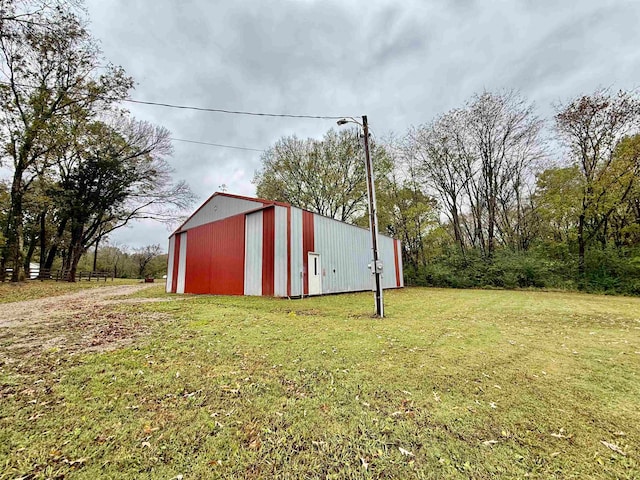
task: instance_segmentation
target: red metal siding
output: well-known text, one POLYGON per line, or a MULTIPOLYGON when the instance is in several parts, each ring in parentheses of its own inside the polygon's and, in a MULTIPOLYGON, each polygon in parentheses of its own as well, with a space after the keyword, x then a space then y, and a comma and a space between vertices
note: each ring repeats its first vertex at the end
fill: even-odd
POLYGON ((193 228, 188 231, 189 239, 187 246, 185 289, 185 293, 202 293, 236 295, 244 295, 244 254, 245 216, 242 214, 193 228))
POLYGON ((189 230, 186 256, 185 289, 185 293, 191 293, 206 294, 210 293, 211 263, 211 257, 213 253, 213 243, 212 232, 214 223, 210 223, 195 227, 189 230))
POLYGON ((303 249, 302 253, 303 257, 303 289, 304 295, 308 295, 308 253, 313 252, 315 247, 314 230, 314 214, 303 210, 302 215, 302 221, 303 249))
POLYGON ((275 242, 275 208, 268 208, 263 211, 263 241, 262 246, 263 250, 262 265, 262 295, 270 296, 274 296, 274 284, 275 242))
POLYGON ((394 251, 395 270, 396 276, 396 286, 400 288, 400 280, 399 261, 399 257, 398 240, 393 239, 394 251))
POLYGON ((171 292, 175 294, 177 290, 178 268, 179 264, 180 244, 181 234, 176 234, 175 237, 173 257, 173 264, 172 277, 171 292))

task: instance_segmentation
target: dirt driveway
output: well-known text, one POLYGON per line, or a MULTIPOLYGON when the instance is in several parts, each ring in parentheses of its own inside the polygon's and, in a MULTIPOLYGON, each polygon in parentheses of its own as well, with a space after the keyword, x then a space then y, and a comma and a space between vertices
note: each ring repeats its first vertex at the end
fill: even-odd
POLYGON ((153 283, 93 288, 63 295, 40 299, 0 304, 0 357, 2 350, 11 357, 54 349, 72 352, 94 350, 108 350, 127 343, 147 332, 152 322, 168 319, 166 315, 150 312, 128 312, 120 311, 113 305, 144 303, 158 301, 175 301, 174 297, 116 299, 154 286, 153 283))

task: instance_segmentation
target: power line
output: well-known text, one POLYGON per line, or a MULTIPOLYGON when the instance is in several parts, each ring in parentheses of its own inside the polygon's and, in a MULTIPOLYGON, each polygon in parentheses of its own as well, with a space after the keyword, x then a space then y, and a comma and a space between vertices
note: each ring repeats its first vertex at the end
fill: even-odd
POLYGON ((183 142, 188 143, 205 145, 219 147, 241 150, 260 152, 264 152, 264 150, 246 147, 242 147, 229 145, 221 144, 206 142, 191 140, 175 138, 170 138, 170 140, 183 142))
MULTIPOLYGON (((229 114, 253 116, 270 117, 313 119, 334 120, 339 120, 345 118, 352 118, 349 116, 334 116, 312 115, 282 114, 233 110, 213 108, 190 106, 130 99, 117 99, 97 96, 97 98, 119 102, 125 102, 137 104, 163 107, 168 108, 191 110, 209 112, 229 114)), ((242 147, 215 143, 175 138, 170 139, 174 141, 218 147, 249 151, 263 152, 265 150, 246 147, 242 147)), ((38 88, 37 86, 17 83, 14 85, 31 88, 38 88)), ((10 82, 0 80, 0 84, 11 86, 10 82)))
MULTIPOLYGON (((352 117, 348 115, 342 116, 310 115, 288 114, 283 114, 262 112, 258 112, 202 107, 181 105, 175 104, 129 99, 119 99, 94 95, 95 98, 99 98, 105 100, 109 100, 117 102, 125 102, 137 104, 163 107, 167 108, 182 109, 200 111, 240 115, 255 116, 312 119, 337 120, 352 117)), ((31 88, 39 88, 39 86, 26 84, 14 83, 13 85, 31 88)), ((12 83, 0 80, 0 84, 11 86, 12 83)))
POLYGON ((240 111, 212 108, 188 106, 164 103, 157 102, 143 101, 131 99, 124 99, 121 101, 132 103, 170 108, 220 113, 252 116, 275 117, 295 118, 314 119, 337 120, 344 118, 344 116, 333 116, 311 115, 281 114, 260 112, 240 111))

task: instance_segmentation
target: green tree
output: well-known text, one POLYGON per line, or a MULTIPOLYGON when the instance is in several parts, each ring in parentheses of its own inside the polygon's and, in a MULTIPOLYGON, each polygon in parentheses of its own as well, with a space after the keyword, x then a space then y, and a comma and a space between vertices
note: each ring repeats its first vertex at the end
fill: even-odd
POLYGON ((605 207, 606 212, 610 209, 611 213, 605 222, 602 234, 605 239, 611 237, 616 247, 640 245, 640 134, 625 137, 617 144, 614 154, 614 161, 609 176, 607 196, 608 202, 605 207))
POLYGON ((136 264, 138 278, 145 278, 145 276, 151 273, 151 268, 153 265, 153 261, 162 254, 162 247, 158 244, 153 245, 148 245, 144 247, 136 248, 132 256, 136 264))
POLYGON ((127 272, 127 264, 130 256, 128 247, 124 245, 108 244, 98 248, 97 268, 93 270, 107 271, 112 273, 115 278, 129 276, 127 277, 133 276, 133 272, 127 272))
POLYGON ((628 156, 617 154, 620 143, 625 136, 636 132, 640 123, 640 101, 635 94, 622 91, 613 93, 608 90, 598 90, 592 94, 578 97, 559 107, 556 116, 556 129, 571 154, 571 159, 582 177, 577 230, 579 274, 584 278, 585 270, 585 256, 588 244, 600 235, 605 243, 607 235, 603 232, 611 216, 618 206, 632 192, 634 177, 633 163, 628 156))
MULTIPOLYGON (((332 129, 321 140, 311 139, 302 140, 294 136, 282 138, 262 155, 262 167, 256 172, 253 180, 259 197, 286 202, 304 209, 346 222, 353 223, 367 211, 367 193, 363 146, 359 129, 347 129, 337 132, 332 129)), ((391 161, 384 147, 372 141, 371 150, 376 179, 383 180, 391 169, 391 161)))
POLYGON ((109 66, 101 69, 103 61, 96 43, 91 37, 82 19, 72 11, 59 8, 44 8, 34 13, 28 23, 3 21, 0 39, 0 60, 2 64, 0 90, 0 129, 3 134, 3 151, 12 170, 10 205, 3 228, 6 244, 0 253, 0 275, 4 276, 4 267, 9 262, 13 268, 12 281, 20 280, 23 263, 24 229, 23 200, 26 192, 33 181, 46 171, 51 152, 68 139, 60 134, 60 125, 71 112, 82 111, 88 117, 104 109, 106 103, 125 96, 133 83, 121 68, 109 66))
POLYGON ((381 189, 378 198, 379 223, 383 232, 402 241, 403 262, 417 268, 426 264, 427 254, 425 250, 427 246, 425 240, 430 231, 439 225, 435 200, 421 191, 406 184, 386 184, 387 188, 381 189))
MULTIPOLYGON (((402 142, 393 136, 389 136, 384 144, 387 155, 391 160, 391 171, 383 178, 377 177, 377 191, 376 189, 378 221, 381 233, 385 233, 402 241, 403 263, 416 269, 425 265, 428 257, 426 239, 429 233, 440 224, 438 220, 437 201, 433 197, 425 193, 421 187, 418 171, 412 162, 412 157, 405 157, 402 142)), ((364 215, 356 223, 364 227, 369 227, 368 215, 364 215)))
POLYGON ((188 186, 183 182, 173 182, 172 171, 164 157, 172 152, 168 130, 143 122, 134 121, 125 117, 113 125, 97 122, 84 125, 84 130, 72 147, 56 163, 59 187, 56 203, 63 223, 68 225, 70 236, 63 268, 69 272, 70 281, 74 280, 79 260, 89 247, 112 231, 125 225, 133 219, 148 218, 164 221, 171 221, 176 218, 178 212, 191 204, 193 196, 188 186))
POLYGON ((568 243, 575 238, 580 207, 580 196, 583 188, 582 181, 578 167, 574 165, 569 167, 546 169, 537 176, 536 187, 533 198, 542 228, 541 232, 545 239, 558 243, 568 243))

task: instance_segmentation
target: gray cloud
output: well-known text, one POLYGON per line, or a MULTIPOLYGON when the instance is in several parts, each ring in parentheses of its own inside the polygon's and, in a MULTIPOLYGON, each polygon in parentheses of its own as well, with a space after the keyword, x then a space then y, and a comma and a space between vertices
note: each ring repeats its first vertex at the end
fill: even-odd
MULTIPOLYGON (((491 1, 458 0, 341 2, 337 1, 173 1, 87 0, 94 34, 101 40, 106 58, 123 66, 137 81, 134 99, 242 110, 329 115, 368 115, 378 135, 391 131, 402 134, 409 125, 427 122, 436 115, 461 104, 474 93, 485 89, 516 88, 538 105, 540 116, 552 115, 551 103, 605 85, 633 89, 640 79, 640 33, 634 24, 640 16, 640 1, 591 0, 564 3, 553 0, 491 1)), ((319 136, 334 126, 334 122, 231 116, 133 105, 129 108, 136 117, 167 126, 175 137, 265 149, 283 135, 319 136)), ((251 178, 259 163, 259 154, 175 142, 174 164, 177 177, 186 179, 203 201, 224 182, 233 193, 254 194, 251 178)), ((144 223, 114 235, 115 240, 131 244, 166 243, 166 229, 144 223)))

